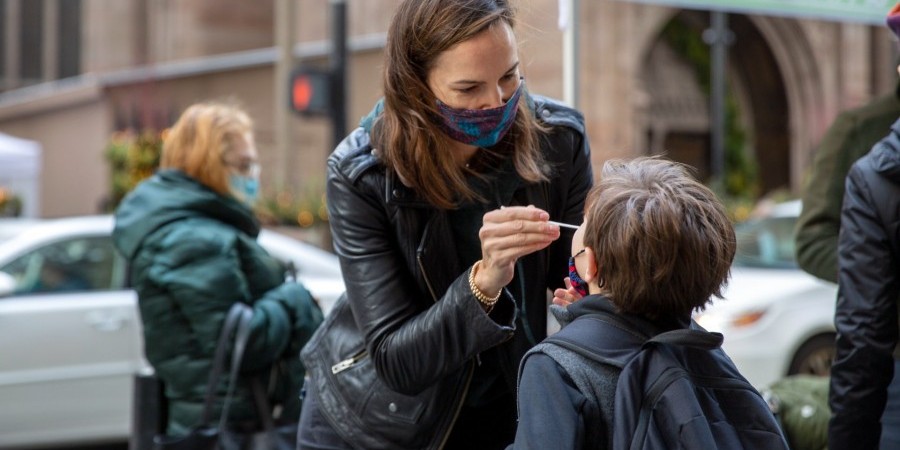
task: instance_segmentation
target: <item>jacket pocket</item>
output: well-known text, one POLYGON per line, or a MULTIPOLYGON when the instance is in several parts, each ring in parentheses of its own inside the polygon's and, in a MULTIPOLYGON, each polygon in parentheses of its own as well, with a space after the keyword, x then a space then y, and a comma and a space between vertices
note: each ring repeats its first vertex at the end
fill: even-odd
POLYGON ((430 388, 415 396, 408 396, 394 392, 379 380, 372 359, 366 350, 364 339, 356 326, 346 301, 343 296, 336 304, 325 321, 301 352, 301 358, 306 366, 319 395, 320 407, 334 428, 346 441, 355 443, 364 448, 426 448, 433 437, 428 431, 434 429, 442 414, 428 414, 428 410, 441 411, 435 406, 443 398, 436 396, 436 387, 430 388))
POLYGON ((376 381, 376 385, 369 392, 368 397, 363 404, 362 413, 363 417, 374 419, 371 423, 391 423, 396 424, 400 423, 412 425, 417 424, 425 408, 425 403, 420 396, 411 397, 390 390, 379 381, 376 381))
POLYGON ((425 408, 425 403, 420 396, 408 396, 392 391, 379 380, 368 352, 364 349, 331 366, 331 371, 335 381, 345 388, 345 392, 360 402, 355 409, 358 415, 371 424, 376 426, 380 423, 389 423, 395 426, 399 423, 415 425, 425 408))

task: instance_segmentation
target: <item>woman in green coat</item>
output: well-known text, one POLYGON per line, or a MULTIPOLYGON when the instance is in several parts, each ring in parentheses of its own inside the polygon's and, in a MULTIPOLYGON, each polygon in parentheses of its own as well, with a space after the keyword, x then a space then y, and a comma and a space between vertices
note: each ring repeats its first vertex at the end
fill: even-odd
MULTIPOLYGON (((187 109, 165 138, 160 170, 129 194, 117 210, 113 238, 116 246, 129 262, 131 281, 138 294, 147 358, 165 384, 168 409, 168 435, 179 436, 199 425, 214 349, 227 312, 236 301, 253 306, 250 337, 241 368, 241 375, 255 375, 265 382, 280 422, 297 422, 300 408, 299 394, 304 372, 297 353, 321 321, 323 315, 306 289, 297 283, 286 281, 286 268, 255 241, 261 227, 250 209, 258 194, 259 170, 250 117, 238 108, 219 104, 197 104, 187 109)), ((260 426, 248 385, 239 381, 229 412, 229 423, 242 429, 260 426)), ((226 384, 221 382, 212 417, 219 418, 226 384)))

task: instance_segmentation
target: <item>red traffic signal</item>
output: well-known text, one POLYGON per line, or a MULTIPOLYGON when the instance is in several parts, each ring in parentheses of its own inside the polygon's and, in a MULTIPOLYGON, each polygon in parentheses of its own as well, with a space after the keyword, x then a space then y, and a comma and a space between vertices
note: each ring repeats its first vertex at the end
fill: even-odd
POLYGON ((299 68, 294 71, 291 77, 290 100, 292 110, 302 115, 328 115, 331 110, 331 73, 325 70, 313 68, 299 68))

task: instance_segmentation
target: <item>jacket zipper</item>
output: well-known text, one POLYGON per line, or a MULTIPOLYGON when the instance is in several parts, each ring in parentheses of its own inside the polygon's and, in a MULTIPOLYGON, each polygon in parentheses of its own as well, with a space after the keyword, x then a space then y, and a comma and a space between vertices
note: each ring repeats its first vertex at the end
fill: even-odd
MULTIPOLYGON (((448 427, 436 449, 443 449, 452 431, 466 398, 474 373, 475 368, 475 364, 473 361, 469 366, 465 384, 454 412, 448 427)), ((421 253, 417 253, 417 263, 428 288, 435 302, 439 301, 430 282, 421 257, 421 253)))
POLYGON ((337 374, 346 370, 350 368, 366 356, 367 352, 365 349, 350 357, 335 364, 331 368, 332 373, 336 375, 337 374))
POLYGON ((423 278, 435 303, 438 301, 438 298, 429 279, 423 263, 421 253, 417 252, 416 260, 420 270, 423 278))
POLYGON ((469 364, 469 368, 465 384, 451 420, 448 427, 437 448, 438 449, 443 449, 451 433, 465 401, 469 387, 473 378, 475 368, 473 363, 469 364))
POLYGON ((435 304, 439 299, 429 278, 422 259, 422 247, 427 238, 433 223, 437 219, 437 215, 434 215, 426 225, 425 229, 416 252, 416 261, 423 278, 435 304))
MULTIPOLYGON (((471 362, 469 366, 468 372, 466 376, 466 380, 454 412, 447 428, 436 449, 443 449, 451 433, 465 401, 474 374, 475 366, 475 362, 471 362)), ((428 289, 435 303, 439 301, 439 299, 428 276, 422 257, 422 253, 420 249, 416 255, 417 264, 428 289)), ((424 242, 426 239, 431 226, 431 222, 426 226, 426 230, 420 242, 424 242)), ((435 220, 433 217, 431 220, 435 220)))

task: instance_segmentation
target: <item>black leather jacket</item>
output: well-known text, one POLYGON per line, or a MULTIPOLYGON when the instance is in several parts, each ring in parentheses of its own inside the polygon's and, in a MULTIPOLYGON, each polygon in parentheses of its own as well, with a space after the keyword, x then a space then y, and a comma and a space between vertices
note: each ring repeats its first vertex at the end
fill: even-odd
MULTIPOLYGON (((304 350, 304 361, 310 369, 322 410, 345 440, 363 448, 441 448, 450 432, 468 388, 478 353, 499 345, 503 374, 514 392, 518 364, 523 354, 546 335, 547 288, 561 287, 566 274, 572 233, 562 230, 561 238, 545 250, 520 258, 514 277, 490 316, 484 313, 467 285, 468 267, 459 267, 447 213, 430 206, 381 164, 365 130, 359 127, 342 142, 328 160, 327 198, 335 249, 339 257, 347 290, 346 300, 339 302, 318 334, 304 350)), ((585 197, 592 185, 590 154, 581 114, 546 98, 534 97, 534 114, 551 130, 542 140, 542 150, 552 171, 550 182, 521 186, 513 195, 512 205, 534 205, 549 212, 551 220, 581 224, 585 197)))
POLYGON ((893 350, 898 342, 897 300, 900 295, 900 120, 893 124, 890 134, 875 145, 869 153, 854 164, 847 177, 839 239, 839 287, 835 318, 837 332, 836 351, 831 377, 830 402, 832 416, 829 426, 829 449, 878 449, 881 427, 880 420, 886 403, 888 386, 891 382, 894 368, 893 350))

